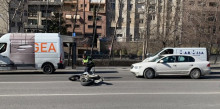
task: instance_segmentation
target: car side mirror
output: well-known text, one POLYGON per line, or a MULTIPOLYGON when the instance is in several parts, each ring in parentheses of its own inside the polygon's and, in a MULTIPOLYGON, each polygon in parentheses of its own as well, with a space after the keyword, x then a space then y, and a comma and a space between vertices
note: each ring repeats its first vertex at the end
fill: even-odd
POLYGON ((164 63, 164 61, 162 60, 160 60, 159 63, 164 63))

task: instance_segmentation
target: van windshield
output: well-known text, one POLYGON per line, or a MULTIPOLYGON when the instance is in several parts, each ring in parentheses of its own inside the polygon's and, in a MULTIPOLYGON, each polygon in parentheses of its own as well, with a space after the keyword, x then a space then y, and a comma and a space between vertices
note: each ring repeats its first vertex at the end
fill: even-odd
POLYGON ((0 53, 5 52, 6 51, 7 43, 0 43, 0 53))
POLYGON ((165 56, 160 56, 156 58, 148 62, 155 62, 164 57, 165 56))
POLYGON ((156 52, 156 53, 152 55, 152 57, 157 55, 157 54, 161 52, 162 51, 160 51, 156 52))

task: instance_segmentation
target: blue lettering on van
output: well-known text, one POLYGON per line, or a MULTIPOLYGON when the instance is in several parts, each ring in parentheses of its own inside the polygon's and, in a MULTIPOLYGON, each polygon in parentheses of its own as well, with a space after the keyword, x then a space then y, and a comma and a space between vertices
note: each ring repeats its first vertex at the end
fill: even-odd
POLYGON ((195 54, 195 50, 193 50, 193 54, 195 54))
POLYGON ((192 51, 188 51, 180 50, 180 54, 193 55, 203 55, 205 53, 202 51, 198 51, 194 50, 192 51))

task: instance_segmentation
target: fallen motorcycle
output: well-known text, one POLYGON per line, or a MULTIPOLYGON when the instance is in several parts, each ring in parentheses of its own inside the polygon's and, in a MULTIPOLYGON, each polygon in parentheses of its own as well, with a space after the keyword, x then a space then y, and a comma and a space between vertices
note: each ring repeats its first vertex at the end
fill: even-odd
POLYGON ((103 78, 98 75, 92 74, 84 73, 80 75, 74 75, 70 77, 69 76, 69 80, 74 81, 80 81, 81 85, 84 86, 89 86, 100 83, 101 82, 103 82, 103 78))

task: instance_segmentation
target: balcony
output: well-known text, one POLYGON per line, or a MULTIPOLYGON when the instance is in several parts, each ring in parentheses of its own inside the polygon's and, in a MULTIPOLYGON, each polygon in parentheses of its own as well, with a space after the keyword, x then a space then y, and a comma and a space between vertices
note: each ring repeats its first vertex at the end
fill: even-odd
POLYGON ((77 0, 64 0, 64 3, 67 4, 76 4, 77 2, 77 0))
POLYGON ((98 3, 105 4, 106 2, 106 0, 90 0, 90 3, 93 4, 100 4, 98 3))
POLYGON ((61 5, 62 4, 61 0, 57 2, 58 1, 50 0, 46 1, 48 0, 29 0, 28 3, 28 5, 61 5))
POLYGON ((138 13, 144 13, 146 10, 142 8, 138 8, 138 13))
POLYGON ((137 3, 142 4, 146 3, 145 2, 145 0, 138 0, 137 3))
POLYGON ((30 25, 25 25, 24 28, 33 29, 44 29, 45 26, 43 25, 34 25, 28 24, 30 25))

